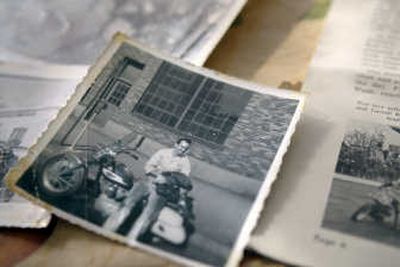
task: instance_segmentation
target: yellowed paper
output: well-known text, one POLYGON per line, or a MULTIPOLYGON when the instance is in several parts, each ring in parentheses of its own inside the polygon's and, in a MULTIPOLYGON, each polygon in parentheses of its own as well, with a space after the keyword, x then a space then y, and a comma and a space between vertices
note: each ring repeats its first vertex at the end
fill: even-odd
POLYGON ((302 266, 394 266, 398 260, 398 228, 396 216, 400 159, 398 153, 400 142, 399 94, 397 89, 399 69, 398 51, 397 14, 400 6, 397 1, 338 1, 333 1, 320 46, 312 63, 304 90, 310 94, 306 107, 291 148, 282 167, 281 178, 276 185, 251 242, 251 247, 268 256, 302 266))

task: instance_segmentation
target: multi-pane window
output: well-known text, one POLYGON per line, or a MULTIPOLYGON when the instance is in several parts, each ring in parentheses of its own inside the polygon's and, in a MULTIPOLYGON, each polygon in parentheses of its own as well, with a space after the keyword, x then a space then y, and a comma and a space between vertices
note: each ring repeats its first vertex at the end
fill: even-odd
POLYGON ((189 72, 181 68, 178 68, 170 64, 163 63, 150 85, 145 91, 138 104, 134 107, 134 112, 141 114, 150 119, 171 127, 175 127, 191 100, 202 80, 202 77, 197 74, 189 72))
POLYGON ((234 126, 252 94, 251 93, 216 80, 208 79, 203 76, 186 70, 168 63, 163 63, 150 84, 133 110, 133 114, 139 114, 151 120, 172 128, 184 133, 212 143, 223 144, 234 126))
POLYGON ((239 117, 242 110, 247 102, 248 98, 246 96, 243 100, 239 99, 240 93, 238 90, 229 90, 223 86, 226 84, 208 79, 195 98, 192 104, 187 111, 181 122, 178 126, 178 129, 185 132, 189 132, 195 136, 215 143, 222 144, 229 134, 239 117), (236 105, 233 109, 232 105, 236 105))
POLYGON ((121 103, 125 98, 131 86, 131 84, 125 81, 119 79, 115 79, 113 82, 111 92, 111 94, 108 99, 108 102, 116 106, 120 106, 121 103))
POLYGON ((123 101, 128 93, 132 85, 132 83, 140 74, 144 67, 144 64, 138 62, 131 59, 125 59, 120 70, 118 74, 113 77, 108 90, 110 93, 107 99, 108 102, 116 106, 120 106, 123 101))

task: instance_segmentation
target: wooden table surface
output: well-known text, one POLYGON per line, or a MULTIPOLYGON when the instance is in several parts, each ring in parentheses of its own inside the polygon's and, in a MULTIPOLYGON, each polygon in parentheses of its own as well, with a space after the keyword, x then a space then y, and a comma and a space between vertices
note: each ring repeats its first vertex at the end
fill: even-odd
MULTIPOLYGON (((294 89, 299 89, 307 73, 307 68, 319 38, 329 0, 249 0, 243 11, 229 30, 206 63, 206 67, 231 75, 270 86, 294 89)), ((46 229, 0 229, 0 266, 6 267, 15 265, 26 266, 111 266, 177 266, 172 263, 136 250, 131 249, 94 235, 62 221, 56 227, 57 219, 53 219, 51 224, 46 229), (105 261, 110 258, 114 259, 105 261)), ((284 266, 247 251, 241 265, 247 267, 261 267, 284 266)))
POLYGON ((41 229, 30 229, 8 228, 0 228, 0 246, 1 250, 0 255, 0 266, 4 267, 13 266, 18 262, 26 258, 36 250, 46 241, 53 231, 55 224, 55 220, 52 220, 52 222, 47 228, 41 229))

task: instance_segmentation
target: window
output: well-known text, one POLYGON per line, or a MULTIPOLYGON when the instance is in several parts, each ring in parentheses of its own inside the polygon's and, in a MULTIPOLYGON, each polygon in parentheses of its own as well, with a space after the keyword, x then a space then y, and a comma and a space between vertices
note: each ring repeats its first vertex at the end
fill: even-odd
POLYGON ((246 104, 248 99, 240 100, 235 94, 237 90, 229 90, 225 88, 223 83, 212 80, 207 80, 195 98, 192 104, 187 111, 178 127, 178 129, 185 132, 189 132, 195 136, 215 143, 222 144, 229 134, 239 117, 242 110, 246 104), (240 103, 236 103, 238 99, 240 103))
POLYGON ((215 80, 205 78, 204 76, 194 73, 168 63, 163 63, 150 84, 133 110, 133 114, 138 114, 150 120, 179 131, 185 134, 193 136, 205 141, 217 144, 223 144, 230 133, 251 96, 251 92, 240 89, 215 80))
POLYGON ((189 72, 181 68, 176 67, 170 64, 163 63, 160 67, 157 73, 137 104, 134 109, 134 113, 138 113, 150 119, 171 127, 175 127, 191 100, 202 80, 202 77, 197 74, 189 72))
POLYGON ((118 79, 115 79, 113 82, 112 86, 111 93, 110 97, 108 98, 108 102, 116 106, 120 106, 121 103, 125 98, 131 86, 131 84, 122 80, 118 79))
POLYGON ((122 66, 118 72, 118 74, 113 77, 109 86, 111 88, 105 91, 111 92, 107 99, 108 102, 116 106, 120 106, 120 105, 125 98, 135 78, 139 76, 145 65, 135 60, 127 58, 123 60, 122 66))

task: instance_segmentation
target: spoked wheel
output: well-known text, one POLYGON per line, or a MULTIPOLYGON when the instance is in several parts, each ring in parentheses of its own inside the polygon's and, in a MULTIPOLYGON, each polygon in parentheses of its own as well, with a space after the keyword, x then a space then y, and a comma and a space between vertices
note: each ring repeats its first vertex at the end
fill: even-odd
POLYGON ((76 192, 81 186, 83 182, 85 174, 85 168, 81 164, 79 158, 73 155, 65 153, 52 157, 45 162, 42 168, 39 172, 38 184, 41 192, 47 195, 57 197, 65 196, 70 195, 76 192))

